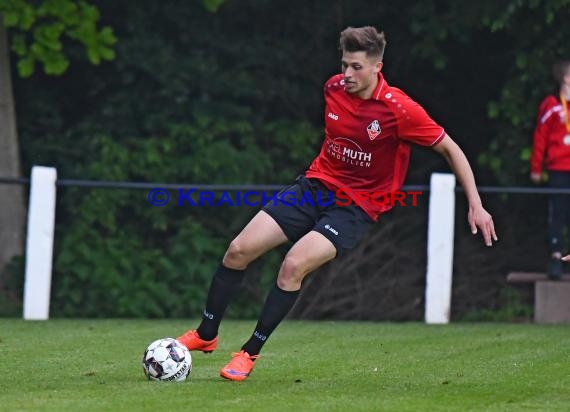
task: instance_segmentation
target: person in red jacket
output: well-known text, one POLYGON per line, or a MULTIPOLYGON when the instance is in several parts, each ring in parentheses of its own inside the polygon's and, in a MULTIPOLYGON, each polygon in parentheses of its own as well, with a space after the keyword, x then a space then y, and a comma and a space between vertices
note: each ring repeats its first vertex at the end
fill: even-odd
POLYGON ((271 202, 266 204, 231 242, 211 281, 201 322, 197 329, 188 331, 177 339, 190 350, 208 353, 217 348, 219 326, 231 297, 238 288, 250 263, 268 251, 286 242, 292 243, 278 271, 276 280, 267 297, 252 335, 220 373, 221 377, 234 381, 244 381, 250 374, 264 344, 295 303, 305 277, 324 264, 355 248, 370 227, 391 205, 380 204, 369 198, 361 198, 356 194, 382 191, 386 193, 398 191, 404 182, 409 162, 411 144, 430 148, 445 158, 464 189, 469 208, 468 221, 473 235, 480 231, 487 247, 497 240, 492 217, 483 207, 469 162, 463 152, 442 127, 433 120, 421 106, 400 89, 389 85, 381 72, 385 41, 384 35, 371 26, 357 28, 348 28, 341 33, 340 41, 342 73, 333 76, 324 84, 324 140, 320 151, 304 174, 282 192, 287 195, 287 202, 271 202), (306 200, 328 191, 335 193, 338 189, 348 194, 354 202, 340 207, 335 201, 326 205, 306 200))
MULTIPOLYGON (((543 170, 544 164, 548 173, 548 183, 551 188, 563 188, 570 189, 570 119, 569 115, 570 97, 570 60, 556 62, 553 67, 553 75, 558 85, 557 95, 549 95, 542 101, 539 107, 537 122, 533 138, 533 148, 530 162, 531 168, 530 179, 537 184, 544 180, 543 170)), ((565 194, 551 194, 549 201, 549 229, 548 234, 550 254, 549 276, 554 279, 560 278, 562 271, 561 253, 563 246, 563 236, 565 227, 570 229, 570 196, 565 194)))

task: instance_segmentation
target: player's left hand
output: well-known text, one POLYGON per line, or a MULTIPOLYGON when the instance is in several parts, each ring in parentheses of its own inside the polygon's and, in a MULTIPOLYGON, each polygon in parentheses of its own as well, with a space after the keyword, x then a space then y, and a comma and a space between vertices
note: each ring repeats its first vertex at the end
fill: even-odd
POLYGON ((481 206, 472 208, 471 206, 469 209, 468 216, 468 220, 471 230, 474 235, 478 233, 478 229, 480 229, 486 246, 492 246, 492 241, 498 241, 498 238, 495 232, 494 224, 491 215, 481 206))

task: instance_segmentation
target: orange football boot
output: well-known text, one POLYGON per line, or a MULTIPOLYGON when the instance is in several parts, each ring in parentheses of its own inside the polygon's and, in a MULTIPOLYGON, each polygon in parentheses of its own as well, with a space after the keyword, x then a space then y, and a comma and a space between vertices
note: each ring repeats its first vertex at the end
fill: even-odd
POLYGON ((177 341, 184 345, 190 351, 201 351, 205 353, 209 353, 213 352, 216 348, 218 343, 218 339, 217 335, 213 340, 208 341, 201 339, 196 330, 190 330, 183 335, 177 338, 177 341))
POLYGON ((227 379, 235 381, 242 381, 246 379, 250 374, 254 366, 254 360, 260 356, 258 355, 250 355, 242 349, 239 353, 232 353, 233 358, 227 365, 220 370, 220 376, 227 379))

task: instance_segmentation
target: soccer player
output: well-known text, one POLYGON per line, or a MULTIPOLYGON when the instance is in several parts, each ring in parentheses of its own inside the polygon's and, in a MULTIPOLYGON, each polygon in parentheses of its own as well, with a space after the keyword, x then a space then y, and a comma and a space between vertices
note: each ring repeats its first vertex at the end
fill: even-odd
POLYGON ((497 240, 491 216, 483 207, 470 166, 463 152, 438 124, 429 117, 421 106, 399 89, 389 86, 381 72, 386 41, 384 35, 371 26, 356 28, 349 27, 340 33, 342 73, 332 77, 324 84, 325 113, 325 136, 321 151, 304 174, 284 191, 296 193, 299 199, 308 194, 315 200, 319 192, 335 192, 340 189, 354 197, 351 205, 339 206, 336 201, 326 205, 307 202, 269 202, 252 219, 230 244, 211 282, 201 323, 196 330, 191 330, 177 339, 191 350, 212 352, 218 344, 218 329, 228 303, 241 281, 248 264, 269 250, 288 241, 293 243, 279 269, 275 284, 269 292, 252 335, 219 374, 226 379, 241 381, 249 376, 264 344, 295 303, 304 278, 325 263, 354 248, 374 221, 392 206, 354 195, 355 193, 396 192, 402 185, 406 175, 412 143, 432 148, 445 157, 464 189, 469 206, 468 221, 473 234, 480 230, 487 247, 497 240))
MULTIPOLYGON (((568 105, 570 105, 570 61, 560 61, 553 65, 553 75, 557 85, 556 94, 549 95, 540 103, 538 116, 533 138, 533 149, 530 161, 531 167, 530 179, 537 184, 543 180, 543 163, 546 163, 549 177, 548 181, 550 188, 570 188, 570 122, 568 105)), ((570 196, 565 194, 552 194, 549 198, 549 227, 548 234, 550 253, 550 262, 548 272, 550 279, 559 279, 562 272, 561 252, 564 248, 563 241, 564 226, 570 230, 570 196)))

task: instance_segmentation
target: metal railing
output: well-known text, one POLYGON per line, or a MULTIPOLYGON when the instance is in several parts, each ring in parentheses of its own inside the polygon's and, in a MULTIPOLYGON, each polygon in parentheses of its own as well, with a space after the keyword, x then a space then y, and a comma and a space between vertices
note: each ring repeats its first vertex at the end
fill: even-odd
MULTIPOLYGON (((56 179, 56 186, 61 187, 75 187, 98 188, 123 189, 137 189, 141 190, 158 188, 167 189, 189 189, 219 191, 240 191, 255 190, 268 191, 279 190, 291 183, 275 184, 230 184, 176 183, 152 182, 118 181, 88 180, 78 179, 56 179)), ((570 188, 551 188, 540 186, 531 186, 527 187, 519 186, 478 186, 478 192, 483 193, 518 194, 538 194, 542 195, 553 194, 570 194, 570 188)), ((0 177, 0 184, 15 185, 29 185, 31 179, 24 177, 0 177)), ((403 185, 402 190, 430 192, 430 185, 403 185)), ((457 192, 463 192, 462 188, 459 186, 454 190, 457 192)))

